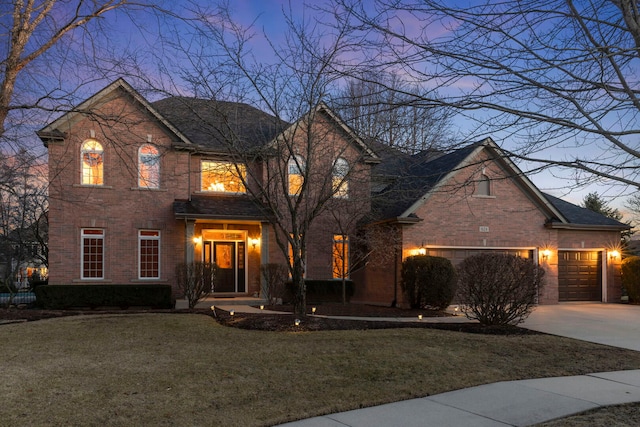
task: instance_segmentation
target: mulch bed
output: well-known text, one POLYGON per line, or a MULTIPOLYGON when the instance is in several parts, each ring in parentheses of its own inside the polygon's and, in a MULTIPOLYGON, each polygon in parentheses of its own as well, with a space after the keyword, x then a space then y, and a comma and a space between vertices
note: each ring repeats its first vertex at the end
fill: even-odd
MULTIPOLYGON (((249 330, 287 332, 301 332, 331 330, 356 330, 402 328, 428 328, 473 333, 508 335, 538 334, 536 332, 513 326, 483 326, 476 323, 446 323, 375 321, 325 318, 311 315, 311 305, 308 309, 309 315, 301 319, 299 325, 294 324, 295 318, 294 314, 236 313, 232 316, 226 311, 217 308, 214 318, 221 325, 249 330)), ((210 309, 179 310, 102 309, 84 310, 43 310, 24 306, 19 308, 0 308, 0 324, 27 321, 31 321, 77 315, 152 313, 195 313, 214 316, 210 309)), ((356 304, 324 304, 316 306, 318 315, 368 317, 398 317, 417 318, 418 314, 428 317, 444 317, 452 315, 440 311, 407 309, 356 304)), ((267 306, 265 309, 292 313, 291 306, 267 306)))

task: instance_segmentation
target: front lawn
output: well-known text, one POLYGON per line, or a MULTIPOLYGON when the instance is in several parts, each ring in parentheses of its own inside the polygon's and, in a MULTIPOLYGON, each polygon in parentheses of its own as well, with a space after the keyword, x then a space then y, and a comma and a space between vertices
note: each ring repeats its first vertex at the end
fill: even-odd
POLYGON ((546 335, 484 335, 428 329, 399 329, 309 332, 263 332, 224 327, 205 315, 173 313, 77 316, 0 326, 2 371, 0 417, 3 425, 271 425, 291 420, 426 395, 496 381, 640 368, 640 353, 546 335))

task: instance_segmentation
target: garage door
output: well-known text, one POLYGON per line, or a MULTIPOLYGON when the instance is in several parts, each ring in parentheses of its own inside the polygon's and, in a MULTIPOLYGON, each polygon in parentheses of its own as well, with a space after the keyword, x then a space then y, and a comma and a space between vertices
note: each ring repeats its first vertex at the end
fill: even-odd
POLYGON ((602 301, 602 253, 597 251, 558 251, 558 271, 559 301, 602 301))
POLYGON ((428 254, 432 256, 437 256, 444 257, 450 260, 454 265, 458 265, 461 261, 470 256, 482 253, 494 253, 514 255, 529 259, 533 257, 533 251, 526 249, 521 250, 513 249, 487 250, 481 249, 448 249, 428 249, 428 254))

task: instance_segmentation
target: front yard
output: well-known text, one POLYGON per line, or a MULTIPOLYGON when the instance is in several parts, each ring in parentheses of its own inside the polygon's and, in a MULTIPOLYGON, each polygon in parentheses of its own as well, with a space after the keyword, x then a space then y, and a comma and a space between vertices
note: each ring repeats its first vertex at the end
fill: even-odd
POLYGON ((0 326, 2 371, 0 417, 4 425, 271 425, 285 421, 431 394, 496 381, 550 376, 573 375, 609 370, 640 369, 640 353, 545 335, 485 335, 427 329, 400 329, 304 332, 262 332, 223 327, 207 316, 191 314, 126 314, 77 316, 0 326))

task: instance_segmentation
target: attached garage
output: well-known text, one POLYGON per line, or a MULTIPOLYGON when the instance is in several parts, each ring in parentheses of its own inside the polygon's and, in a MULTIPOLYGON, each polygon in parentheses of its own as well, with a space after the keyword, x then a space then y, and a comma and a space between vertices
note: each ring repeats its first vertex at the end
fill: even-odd
POLYGON ((559 301, 602 301, 602 252, 598 251, 564 251, 560 250, 558 253, 558 279, 559 301))

